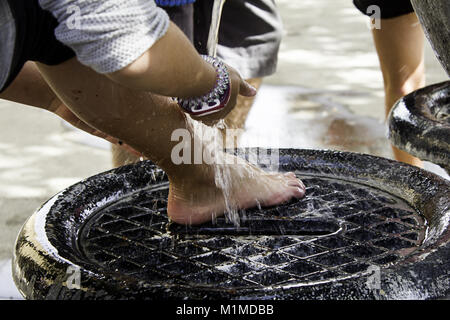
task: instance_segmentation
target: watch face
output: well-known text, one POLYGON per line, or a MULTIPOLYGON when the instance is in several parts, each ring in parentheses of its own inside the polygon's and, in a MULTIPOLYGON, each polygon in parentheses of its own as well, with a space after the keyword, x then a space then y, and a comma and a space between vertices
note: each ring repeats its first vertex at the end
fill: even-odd
POLYGON ((227 69, 223 62, 219 59, 203 55, 201 56, 216 69, 217 75, 216 83, 213 89, 205 95, 201 97, 186 99, 172 98, 177 102, 180 107, 190 114, 200 116, 207 115, 218 111, 226 106, 229 101, 231 94, 231 83, 227 69))
POLYGON ((202 109, 198 111, 191 111, 190 114, 199 116, 203 116, 217 112, 224 108, 225 105, 217 105, 219 106, 212 107, 208 107, 204 109, 202 109))
POLYGON ((214 100, 207 103, 203 103, 198 105, 193 108, 189 109, 185 108, 180 104, 179 105, 190 114, 198 116, 203 116, 211 114, 217 112, 225 107, 226 105, 229 101, 231 94, 231 84, 230 84, 225 91, 218 99, 214 99, 214 100))

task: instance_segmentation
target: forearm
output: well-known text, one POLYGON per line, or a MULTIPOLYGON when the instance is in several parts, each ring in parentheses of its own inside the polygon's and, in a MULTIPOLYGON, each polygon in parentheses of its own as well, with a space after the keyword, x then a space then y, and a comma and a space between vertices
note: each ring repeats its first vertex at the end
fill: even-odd
MULTIPOLYGON (((58 116, 68 122, 75 127, 88 133, 104 139, 114 144, 118 144, 118 139, 111 137, 104 133, 93 128, 77 117, 56 95, 43 78, 34 62, 29 61, 24 66, 21 71, 9 87, 0 94, 0 99, 4 99, 10 101, 38 108, 47 110, 58 116)), ((122 147, 135 154, 138 153, 126 145, 122 144, 122 147)))
POLYGON ((27 62, 24 66, 19 74, 16 78, 6 90, 0 94, 0 98, 3 99, 38 108, 47 110, 66 120, 74 126, 82 130, 92 134, 100 135, 96 130, 89 126, 79 119, 63 104, 44 80, 34 62, 27 62))
POLYGON ((90 126, 111 136, 116 137, 144 154, 159 165, 170 165, 170 153, 176 142, 171 141, 171 137, 174 130, 186 127, 184 114, 177 105, 168 98, 139 91, 132 90, 117 84, 105 77, 82 65, 75 58, 56 66, 49 66, 38 64, 40 70, 46 80, 64 103, 80 119, 90 126), (72 77, 66 77, 68 73, 72 77))
POLYGON ((212 89, 216 80, 216 73, 213 67, 202 59, 195 49, 179 28, 175 24, 171 23, 166 34, 161 38, 148 50, 143 55, 126 67, 116 72, 106 75, 112 80, 133 89, 138 89, 166 96, 171 96, 183 98, 194 97, 203 95, 212 89))
POLYGON ((26 63, 18 75, 6 90, 5 90, 0 94, 0 98, 14 102, 44 109, 51 111, 56 108, 59 101, 54 93, 41 76, 34 62, 31 61, 26 63))

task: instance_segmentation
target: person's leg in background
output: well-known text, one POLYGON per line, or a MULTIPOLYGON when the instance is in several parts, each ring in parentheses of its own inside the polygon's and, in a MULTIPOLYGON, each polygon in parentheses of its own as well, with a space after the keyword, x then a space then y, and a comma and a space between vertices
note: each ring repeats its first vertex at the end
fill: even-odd
MULTIPOLYGON (((373 29, 373 37, 378 55, 384 82, 385 98, 385 111, 387 117, 396 101, 406 95, 424 86, 425 85, 424 60, 424 34, 420 24, 415 13, 412 13, 389 19, 383 19, 381 22, 381 29, 373 29)), ((400 161, 421 167, 422 163, 419 159, 393 146, 392 147, 396 159, 400 161)))
MULTIPOLYGON (((375 5, 379 7, 381 20, 380 29, 373 28, 372 33, 375 46, 378 55, 384 83, 385 101, 385 111, 386 119, 396 101, 406 95, 424 86, 425 84, 424 61, 424 33, 411 4, 409 0, 353 0, 354 4, 362 13, 371 16, 374 12, 368 9, 369 7, 375 5)), ((418 166, 422 166, 421 161, 409 154, 392 146, 393 152, 396 160, 418 166)))

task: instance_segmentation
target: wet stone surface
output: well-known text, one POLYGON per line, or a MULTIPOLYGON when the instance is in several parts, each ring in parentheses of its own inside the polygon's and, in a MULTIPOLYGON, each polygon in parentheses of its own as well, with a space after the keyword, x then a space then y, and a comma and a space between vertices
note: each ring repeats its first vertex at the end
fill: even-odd
POLYGON ((450 170, 450 91, 450 81, 446 81, 441 83, 433 84, 413 92, 400 99, 395 105, 389 117, 389 137, 392 143, 397 147, 423 160, 430 161, 439 165, 448 171, 450 170))
POLYGON ((300 176, 307 188, 306 198, 273 208, 245 210, 239 229, 227 222, 225 218, 219 218, 213 223, 189 227, 172 224, 167 220, 166 209, 168 188, 152 192, 142 190, 118 201, 92 215, 79 230, 78 247, 86 260, 104 270, 134 277, 149 284, 173 283, 192 286, 217 286, 225 288, 255 288, 295 283, 310 283, 316 281, 334 281, 340 278, 362 274, 372 265, 381 267, 402 262, 404 252, 413 253, 423 241, 426 229, 423 217, 402 200, 381 190, 343 180, 312 176, 300 176))

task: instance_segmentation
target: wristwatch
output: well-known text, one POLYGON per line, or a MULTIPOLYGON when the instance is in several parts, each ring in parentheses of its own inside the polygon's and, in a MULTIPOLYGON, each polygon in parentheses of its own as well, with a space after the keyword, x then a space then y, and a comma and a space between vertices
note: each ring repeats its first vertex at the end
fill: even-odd
POLYGON ((190 114, 198 116, 203 116, 217 112, 224 108, 230 99, 231 91, 231 83, 228 71, 226 65, 218 58, 205 55, 201 55, 203 59, 209 63, 215 68, 217 75, 215 84, 212 90, 202 96, 184 99, 178 98, 173 98, 183 110, 190 114))

